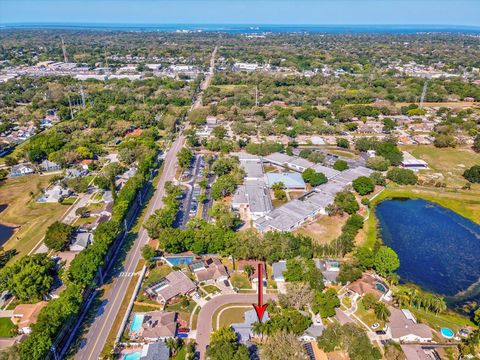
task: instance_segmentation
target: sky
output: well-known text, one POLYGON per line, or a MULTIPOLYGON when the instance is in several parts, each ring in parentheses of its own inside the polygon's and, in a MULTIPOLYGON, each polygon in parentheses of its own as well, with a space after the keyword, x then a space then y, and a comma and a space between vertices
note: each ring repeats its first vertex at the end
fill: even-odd
POLYGON ((455 25, 480 26, 480 0, 0 0, 0 24, 19 23, 57 23, 68 24, 91 23, 144 24, 284 24, 337 25, 370 25, 374 24, 391 25, 455 25))

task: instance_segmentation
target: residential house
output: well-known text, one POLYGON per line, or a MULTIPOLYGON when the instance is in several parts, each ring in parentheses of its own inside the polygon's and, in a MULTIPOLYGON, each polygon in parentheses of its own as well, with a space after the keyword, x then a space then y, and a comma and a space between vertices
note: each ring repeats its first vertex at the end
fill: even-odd
POLYGON ((331 260, 327 259, 323 260, 317 259, 315 261, 316 266, 321 272, 324 278, 324 281, 325 285, 330 285, 333 283, 335 283, 340 271, 340 263, 336 260, 331 260))
POLYGON ((380 279, 371 274, 365 273, 361 278, 353 282, 346 287, 354 294, 356 298, 360 297, 367 293, 374 295, 378 300, 387 299, 389 295, 390 291, 387 285, 380 279))
POLYGON ((146 344, 143 347, 141 355, 140 360, 170 360, 170 350, 166 343, 162 341, 146 344))
POLYGON ((16 177, 30 175, 34 173, 35 171, 30 163, 21 163, 23 164, 19 164, 12 166, 10 173, 10 177, 16 177))
POLYGON ((226 268, 219 259, 214 258, 210 258, 206 260, 199 260, 192 262, 189 266, 190 269, 196 277, 197 281, 209 283, 214 282, 219 282, 228 280, 228 273, 226 268))
POLYGON ((274 281, 278 283, 279 282, 285 282, 284 273, 287 269, 286 262, 285 260, 281 260, 281 261, 273 263, 272 266, 272 271, 273 275, 272 276, 274 281))
POLYGON ((239 261, 238 262, 238 270, 243 271, 245 272, 245 268, 250 266, 252 270, 249 277, 253 285, 258 285, 258 266, 261 265, 263 270, 262 273, 262 277, 265 284, 267 279, 266 274, 265 264, 261 261, 249 260, 241 260, 239 261))
POLYGON ((141 328, 139 336, 143 338, 146 341, 152 341, 165 340, 169 338, 174 338, 176 334, 177 327, 176 316, 176 312, 158 311, 148 312, 144 314, 141 328))
POLYGON ((43 301, 33 304, 23 304, 17 305, 13 311, 12 322, 17 326, 20 333, 25 334, 29 334, 31 331, 31 326, 37 321, 40 311, 47 305, 47 301, 43 301))
POLYGON ((401 163, 401 167, 415 171, 417 171, 422 169, 426 169, 428 168, 428 164, 423 160, 418 159, 413 156, 409 152, 403 151, 403 159, 401 163))
POLYGON ((74 234, 73 238, 69 247, 69 250, 73 252, 78 252, 82 251, 88 247, 93 241, 93 234, 90 232, 76 232, 78 233, 74 234))
POLYGON ((321 336, 325 328, 322 324, 313 324, 308 328, 307 328, 303 334, 298 337, 298 340, 306 342, 315 341, 316 341, 317 338, 321 336))
POLYGON ((42 203, 56 203, 60 202, 69 196, 70 196, 71 192, 69 189, 65 189, 60 185, 54 185, 54 186, 46 190, 42 196, 41 195, 37 201, 37 202, 42 203))
POLYGON ((72 168, 68 168, 66 172, 66 177, 69 178, 76 178, 86 176, 88 173, 88 169, 82 169, 72 168))
POLYGON ((430 347, 426 347, 421 345, 409 344, 401 344, 401 348, 405 356, 406 360, 437 360, 441 358, 434 348, 430 347))
POLYGON ((388 324, 387 334, 389 334, 394 341, 405 343, 406 342, 431 342, 433 337, 431 328, 425 324, 417 323, 415 316, 408 310, 404 309, 401 310, 390 307, 391 313, 388 324))
MULTIPOLYGON (((251 338, 255 335, 252 330, 252 324, 259 321, 256 313, 253 309, 245 312, 244 319, 244 323, 235 323, 231 325, 232 329, 237 333, 239 343, 246 345, 249 345, 251 338)), ((262 321, 265 322, 269 320, 269 316, 267 311, 265 311, 263 316, 262 321)))
POLYGON ((150 296, 154 298, 161 303, 165 303, 174 298, 179 296, 191 294, 195 291, 197 287, 194 282, 187 277, 182 271, 174 271, 169 274, 163 278, 159 280, 154 282, 145 288, 145 292, 150 296))
POLYGON ((58 164, 47 159, 46 159, 40 163, 39 166, 40 170, 44 172, 58 171, 61 170, 61 166, 58 164))

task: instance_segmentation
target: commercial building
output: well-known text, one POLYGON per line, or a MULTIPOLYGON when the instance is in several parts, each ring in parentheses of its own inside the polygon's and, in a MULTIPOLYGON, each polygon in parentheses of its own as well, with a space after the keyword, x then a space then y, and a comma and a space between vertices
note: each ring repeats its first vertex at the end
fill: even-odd
POLYGON ((302 175, 296 172, 285 172, 283 173, 269 173, 265 174, 266 185, 271 188, 273 184, 279 183, 283 183, 284 188, 291 190, 306 190, 306 185, 302 177, 302 175))

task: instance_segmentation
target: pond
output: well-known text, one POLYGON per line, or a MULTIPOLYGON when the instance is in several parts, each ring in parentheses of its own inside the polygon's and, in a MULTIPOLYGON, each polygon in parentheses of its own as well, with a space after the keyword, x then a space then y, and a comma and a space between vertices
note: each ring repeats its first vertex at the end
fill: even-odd
POLYGON ((478 285, 480 278, 480 226, 450 210, 428 201, 417 199, 394 199, 384 201, 377 205, 376 212, 383 242, 395 250, 399 256, 401 264, 398 273, 402 281, 416 284, 428 291, 446 296, 449 301, 454 303, 457 297, 474 297, 480 294, 478 285))
MULTIPOLYGON (((0 223, 0 246, 3 246, 6 241, 12 236, 15 230, 13 227, 11 227, 4 225, 0 223)), ((0 213, 7 208, 7 205, 0 204, 0 213)))

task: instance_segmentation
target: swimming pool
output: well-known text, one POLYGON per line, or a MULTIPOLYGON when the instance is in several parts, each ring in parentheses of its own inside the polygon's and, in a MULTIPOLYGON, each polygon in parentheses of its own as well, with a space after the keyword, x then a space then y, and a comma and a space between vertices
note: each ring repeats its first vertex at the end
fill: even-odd
POLYGON ((440 331, 443 337, 450 339, 454 337, 454 331, 448 328, 441 328, 440 331))
POLYGON ((375 288, 381 292, 385 294, 386 292, 387 294, 387 289, 382 283, 378 282, 376 283, 375 284, 375 288))
POLYGON ((193 262, 194 258, 193 256, 178 256, 176 257, 165 257, 166 262, 171 266, 188 265, 189 265, 193 262))
POLYGON ((143 322, 144 316, 143 314, 134 314, 134 315, 130 328, 130 332, 133 333, 137 332, 139 331, 141 327, 143 322))
POLYGON ((141 355, 141 352, 132 352, 134 353, 125 354, 123 358, 125 360, 136 360, 140 359, 141 355))

